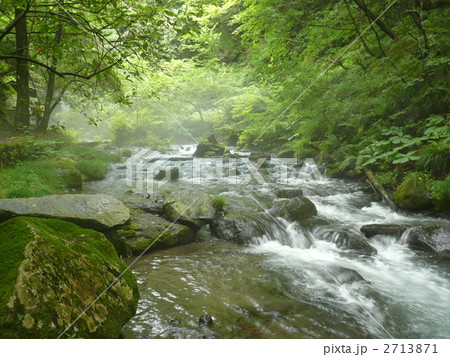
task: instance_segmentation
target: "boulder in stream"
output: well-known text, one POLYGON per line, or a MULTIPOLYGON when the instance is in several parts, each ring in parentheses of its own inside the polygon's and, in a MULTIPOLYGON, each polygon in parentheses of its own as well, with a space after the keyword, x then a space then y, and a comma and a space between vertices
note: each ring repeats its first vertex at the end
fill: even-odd
POLYGON ((154 177, 155 180, 161 180, 165 179, 171 181, 177 180, 180 176, 178 167, 168 167, 168 168, 160 170, 159 171, 154 177))
POLYGON ((374 236, 379 235, 395 236, 396 238, 400 238, 403 233, 412 226, 400 224, 371 224, 367 225, 363 225, 360 230, 368 239, 374 236))
POLYGON ((444 258, 450 259, 450 229, 447 227, 436 225, 430 226, 420 226, 411 228, 404 233, 404 237, 407 241, 409 246, 413 249, 425 251, 434 253, 444 258))
POLYGON ((195 152, 194 153, 194 157, 198 157, 202 158, 207 157, 220 156, 224 155, 225 147, 219 144, 213 134, 206 139, 202 139, 198 144, 195 152))
POLYGON ((121 227, 106 232, 106 236, 115 247, 119 255, 126 257, 140 254, 145 251, 147 253, 159 249, 163 249, 193 242, 195 238, 195 233, 192 228, 179 224, 170 222, 158 216, 143 212, 133 213, 129 223, 121 227))
POLYGON ((125 323, 134 316, 139 298, 136 278, 123 261, 119 259, 113 246, 101 233, 79 227, 72 223, 59 220, 24 217, 17 217, 0 224, 0 338, 57 338, 71 323, 75 323, 62 337, 73 336, 79 338, 118 338, 125 323), (91 307, 82 314, 89 305, 91 307))
POLYGON ((365 238, 355 233, 346 231, 334 231, 332 232, 327 232, 323 234, 315 235, 318 236, 322 236, 323 240, 331 242, 337 245, 339 248, 355 250, 368 255, 375 255, 378 251, 373 247, 371 246, 365 238))
POLYGON ((211 326, 213 323, 213 319, 211 315, 207 314, 204 315, 203 315, 199 318, 198 322, 200 326, 211 326))
POLYGON ((102 194, 68 194, 64 195, 52 195, 35 198, 26 198, 0 199, 0 222, 19 216, 25 216, 45 218, 54 218, 72 222, 84 228, 89 228, 102 231, 126 223, 130 217, 130 211, 122 202, 111 196, 102 194))
POLYGON ((255 235, 253 230, 251 226, 245 221, 237 218, 220 216, 214 219, 210 224, 210 228, 212 233, 219 239, 239 244, 249 243, 255 235))
POLYGON ((275 195, 280 198, 290 198, 301 197, 303 196, 303 192, 302 189, 298 188, 280 188, 275 191, 275 195))
POLYGON ((317 214, 317 210, 315 206, 308 198, 304 197, 296 197, 289 200, 287 199, 275 201, 274 204, 269 213, 273 216, 277 217, 281 217, 287 220, 294 221, 301 223, 302 221, 311 217, 316 214, 317 214))
POLYGON ((351 284, 355 282, 361 282, 366 280, 356 271, 355 270, 343 267, 336 267, 338 268, 331 269, 329 273, 331 275, 325 274, 327 275, 324 275, 326 281, 328 281, 332 283, 341 284, 351 284))
POLYGON ((125 205, 130 208, 130 210, 137 208, 145 212, 158 215, 163 215, 163 207, 164 197, 162 196, 156 196, 152 195, 145 201, 129 202, 125 202, 125 205))
POLYGON ((185 224, 197 230, 202 226, 211 222, 214 218, 216 213, 214 208, 212 198, 207 194, 202 192, 186 191, 176 192, 167 195, 164 200, 164 214, 169 220, 173 221, 177 220, 177 223, 185 224))

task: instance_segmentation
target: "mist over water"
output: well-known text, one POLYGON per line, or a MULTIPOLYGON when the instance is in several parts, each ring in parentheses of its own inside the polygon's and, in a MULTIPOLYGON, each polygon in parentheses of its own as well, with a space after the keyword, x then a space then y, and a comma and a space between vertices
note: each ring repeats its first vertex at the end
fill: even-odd
MULTIPOLYGON (((407 237, 376 236, 367 241, 378 253, 372 256, 341 248, 331 241, 324 240, 325 235, 336 230, 344 230, 358 234, 362 225, 374 223, 449 224, 446 220, 422 215, 396 212, 381 202, 372 202, 363 184, 324 177, 320 180, 304 180, 300 185, 304 194, 318 207, 317 224, 307 228, 280 218, 275 219, 263 211, 260 205, 269 209, 275 198, 276 179, 281 174, 274 165, 260 171, 267 180, 265 184, 257 184, 254 180, 249 184, 232 186, 226 178, 214 178, 211 159, 201 159, 206 171, 203 176, 209 183, 196 186, 192 184, 192 162, 187 160, 165 162, 160 165, 179 166, 181 177, 177 182, 170 182, 156 189, 156 194, 163 194, 176 190, 198 190, 214 195, 220 194, 226 197, 229 211, 242 212, 246 219, 264 233, 255 237, 249 246, 240 246, 213 239, 207 227, 198 232, 202 242, 151 253, 140 259, 132 268, 138 277, 141 294, 137 315, 124 327, 124 337, 228 338, 390 338, 448 338, 450 334, 448 311, 450 300, 450 267, 448 261, 434 257, 426 253, 413 251, 407 246, 407 237), (198 318, 206 313, 212 315, 215 323, 209 327, 199 327, 198 318)), ((106 181, 89 183, 87 191, 111 193, 121 197, 127 189, 122 171, 114 169, 106 181)), ((174 157, 192 155, 195 146, 172 147, 174 157)), ((289 175, 296 179, 300 168, 289 168, 289 175)), ((245 164, 238 163, 239 176, 245 175, 245 164)))

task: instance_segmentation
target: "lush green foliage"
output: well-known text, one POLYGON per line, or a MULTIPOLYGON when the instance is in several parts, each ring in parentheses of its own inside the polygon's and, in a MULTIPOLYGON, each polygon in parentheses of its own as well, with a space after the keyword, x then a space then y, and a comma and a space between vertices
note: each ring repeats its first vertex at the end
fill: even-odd
POLYGON ((109 153, 96 148, 80 144, 65 144, 61 142, 47 141, 32 141, 28 138, 11 143, 0 143, 1 154, 5 157, 5 152, 14 153, 8 162, 13 166, 0 170, 0 197, 37 197, 52 194, 63 193, 74 188, 78 189, 81 184, 80 172, 87 180, 97 180, 105 178, 110 162, 120 162, 122 159, 121 155, 109 153), (75 168, 79 171, 78 176, 75 168))

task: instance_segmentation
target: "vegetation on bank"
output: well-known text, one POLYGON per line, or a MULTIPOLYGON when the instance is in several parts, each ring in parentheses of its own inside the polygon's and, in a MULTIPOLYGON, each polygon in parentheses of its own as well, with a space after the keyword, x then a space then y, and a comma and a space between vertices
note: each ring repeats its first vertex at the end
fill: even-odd
POLYGON ((2 160, 2 168, 0 168, 0 197, 14 198, 25 197, 39 197, 52 194, 58 194, 81 189, 83 180, 100 180, 106 176, 109 164, 123 160, 120 154, 112 154, 82 143, 68 143, 57 141, 33 140, 29 138, 25 140, 22 138, 17 141, 13 141, 5 143, 0 143, 0 156, 2 160))

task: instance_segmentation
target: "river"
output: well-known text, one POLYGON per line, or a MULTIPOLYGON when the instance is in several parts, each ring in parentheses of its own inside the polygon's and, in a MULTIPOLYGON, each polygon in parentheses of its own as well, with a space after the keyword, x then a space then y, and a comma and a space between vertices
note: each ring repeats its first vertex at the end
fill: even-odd
MULTIPOLYGON (((450 300, 450 263, 446 260, 437 258, 427 253, 410 250, 404 239, 386 236, 376 236, 368 241, 378 252, 371 256, 339 248, 332 242, 323 240, 324 235, 337 229, 358 232, 362 225, 373 223, 404 223, 413 224, 434 223, 450 225, 450 221, 417 214, 396 212, 381 202, 373 202, 366 183, 329 178, 322 173, 322 178, 298 180, 302 167, 290 165, 287 169, 287 187, 301 187, 305 196, 315 204, 318 211, 316 223, 306 228, 280 218, 274 219, 262 212, 276 199, 274 192, 280 185, 280 177, 284 169, 274 164, 260 170, 266 183, 239 183, 240 179, 249 176, 245 164, 237 160, 238 183, 231 183, 228 177, 218 178, 214 175, 218 161, 213 159, 200 159, 202 170, 202 185, 193 185, 192 155, 194 146, 173 147, 171 156, 174 161, 161 160, 161 165, 173 165, 179 167, 181 179, 155 188, 155 192, 162 195, 171 191, 192 189, 226 197, 227 203, 226 210, 244 212, 250 217, 254 216, 264 233, 247 246, 241 246, 214 239, 206 226, 197 233, 198 242, 170 249, 152 252, 139 260, 131 267, 138 279, 141 296, 136 316, 122 329, 124 338, 441 338, 450 338, 450 320, 448 315, 450 300), (199 317, 206 314, 213 316, 213 325, 199 326, 199 317), (345 279, 351 272, 357 272, 364 279, 345 279)), ((84 190, 89 193, 107 193, 124 200, 146 200, 140 195, 126 195, 127 187, 124 168, 117 164, 111 169, 106 180, 87 183, 84 190)))

